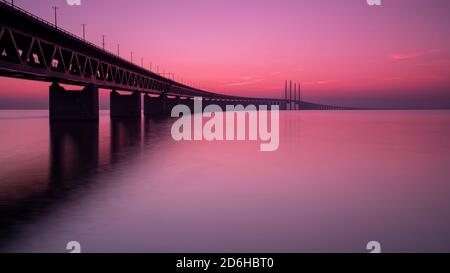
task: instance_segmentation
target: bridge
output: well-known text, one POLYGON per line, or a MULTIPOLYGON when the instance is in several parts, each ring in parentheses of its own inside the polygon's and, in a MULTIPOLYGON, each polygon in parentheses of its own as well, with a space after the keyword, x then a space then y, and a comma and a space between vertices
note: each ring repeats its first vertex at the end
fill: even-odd
POLYGON ((276 106, 283 110, 334 109, 345 109, 340 107, 310 103, 297 99, 292 99, 292 94, 288 99, 287 84, 284 99, 233 96, 207 91, 181 83, 153 72, 109 52, 32 14, 5 1, 0 0, 0 76, 50 82, 49 93, 50 120, 97 120, 99 107, 98 100, 98 92, 99 88, 111 90, 110 97, 110 112, 112 117, 140 117, 142 108, 141 96, 143 93, 143 108, 145 116, 154 116, 169 115, 173 105, 184 104, 193 109, 194 101, 197 97, 202 97, 203 105, 214 104, 224 107, 230 104, 276 106), (82 86, 81 92, 71 92, 59 84, 82 86), (130 94, 122 94, 116 91, 126 91, 130 94))

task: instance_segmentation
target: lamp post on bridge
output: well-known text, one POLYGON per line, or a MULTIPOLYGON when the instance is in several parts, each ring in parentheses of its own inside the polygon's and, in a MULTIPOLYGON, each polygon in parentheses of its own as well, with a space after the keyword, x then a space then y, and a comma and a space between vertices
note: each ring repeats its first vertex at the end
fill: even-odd
POLYGON ((52 9, 54 9, 54 22, 55 28, 58 28, 57 23, 57 10, 60 9, 56 6, 52 6, 52 9))
POLYGON ((85 30, 86 24, 82 24, 83 32, 83 40, 86 40, 86 36, 85 33, 86 35, 85 30))
POLYGON ((105 49, 105 35, 102 35, 102 47, 104 51, 105 49))

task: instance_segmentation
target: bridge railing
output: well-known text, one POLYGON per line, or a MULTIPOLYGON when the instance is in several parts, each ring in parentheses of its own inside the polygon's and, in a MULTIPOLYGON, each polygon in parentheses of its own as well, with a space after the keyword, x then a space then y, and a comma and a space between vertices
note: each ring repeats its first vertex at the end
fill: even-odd
MULTIPOLYGON (((284 99, 261 98, 243 97, 220 94, 203 90, 180 83, 151 71, 145 68, 135 64, 96 45, 37 16, 5 0, 0 0, 0 5, 8 18, 8 24, 4 18, 6 27, 1 29, 6 36, 6 29, 11 33, 11 39, 14 40, 14 33, 24 35, 28 35, 26 45, 23 46, 28 49, 28 56, 36 43, 40 48, 42 43, 50 45, 54 47, 59 56, 63 50, 71 51, 72 56, 78 56, 91 59, 98 64, 101 60, 98 58, 104 58, 103 64, 113 66, 123 72, 134 76, 139 75, 137 81, 143 80, 160 82, 157 85, 169 86, 174 89, 177 95, 198 96, 247 101, 251 100, 284 102, 284 99), (33 27, 46 32, 46 36, 42 36, 39 31, 35 31, 33 27), (83 52, 89 50, 89 53, 83 52)), ((58 80, 64 83, 75 84, 81 84, 92 83, 104 88, 115 88, 122 90, 148 92, 155 91, 155 89, 146 89, 143 87, 137 86, 142 89, 134 89, 135 85, 125 82, 127 86, 123 86, 124 79, 119 79, 117 84, 115 80, 112 84, 105 79, 95 79, 94 75, 84 77, 82 73, 78 72, 77 76, 71 75, 70 67, 65 71, 58 71, 49 65, 47 61, 44 62, 46 67, 42 68, 30 65, 29 61, 17 51, 23 52, 24 48, 19 48, 14 41, 11 46, 15 48, 12 55, 18 55, 20 61, 17 63, 5 62, 5 58, 1 61, 0 74, 12 77, 28 78, 35 80, 53 81, 58 80), (127 87, 128 89, 119 89, 122 87, 127 87)), ((159 91, 167 92, 167 88, 162 89, 156 89, 157 94, 159 91)), ((72 59, 67 62, 68 67, 72 65, 72 59)), ((43 50, 38 48, 38 53, 41 55, 43 50)), ((108 72, 111 67, 106 67, 106 73, 108 72)), ((51 51, 48 56, 42 56, 51 58, 51 51)), ((79 68, 81 68, 79 60, 77 61, 79 68)), ((61 63, 64 63, 64 57, 62 57, 61 63)), ((102 78, 107 78, 104 74, 102 78)), ((2 21, 0 17, 0 21, 3 25, 2 21)), ((63 66, 67 67, 65 63, 63 66)))
MULTIPOLYGON (((145 68, 137 65, 126 59, 120 57, 120 56, 116 55, 105 49, 79 36, 64 29, 59 27, 53 23, 50 22, 25 10, 14 4, 14 6, 10 1, 4 0, 0 0, 0 4, 2 4, 14 9, 18 12, 20 12, 42 23, 55 29, 55 30, 81 42, 85 43, 93 47, 97 50, 101 51, 111 57, 118 58, 134 66, 138 67, 165 79, 169 81, 173 81, 171 79, 164 76, 160 74, 157 74, 152 71, 145 68)), ((184 85, 188 88, 190 86, 184 85)))

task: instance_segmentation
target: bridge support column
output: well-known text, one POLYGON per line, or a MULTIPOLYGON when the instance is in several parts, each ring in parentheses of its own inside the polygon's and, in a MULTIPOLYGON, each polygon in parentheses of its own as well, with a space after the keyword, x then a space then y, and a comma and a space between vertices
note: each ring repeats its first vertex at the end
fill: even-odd
POLYGON ((187 97, 183 99, 180 98, 179 100, 179 104, 181 104, 186 105, 190 110, 192 114, 194 111, 194 100, 192 98, 188 97, 187 97))
POLYGON ((99 116, 98 87, 91 85, 86 86, 82 91, 68 91, 57 83, 55 82, 49 87, 49 105, 50 119, 51 121, 64 120, 81 120, 98 121, 99 116))
POLYGON ((112 90, 110 94, 110 116, 113 117, 137 118, 141 117, 141 97, 139 92, 132 92, 134 93, 125 95, 119 94, 116 90, 112 90))
POLYGON ((172 108, 181 103, 181 99, 179 97, 175 97, 173 98, 166 98, 166 104, 165 115, 170 116, 171 116, 172 108))
POLYGON ((158 97, 152 97, 148 94, 144 94, 144 115, 148 117, 160 117, 165 115, 166 113, 166 108, 167 99, 165 94, 162 94, 158 97))
POLYGON ((205 111, 206 107, 210 105, 218 105, 218 101, 216 99, 210 98, 202 98, 202 111, 205 111))
POLYGON ((223 110, 221 111, 226 111, 226 109, 227 101, 224 99, 215 99, 209 102, 211 103, 208 104, 213 104, 218 106, 223 110))

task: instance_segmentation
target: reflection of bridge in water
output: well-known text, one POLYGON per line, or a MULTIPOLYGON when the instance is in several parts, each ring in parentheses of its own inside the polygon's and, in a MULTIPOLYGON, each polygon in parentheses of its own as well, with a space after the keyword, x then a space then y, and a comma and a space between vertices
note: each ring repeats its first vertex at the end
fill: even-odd
POLYGON ((50 140, 48 154, 49 160, 43 162, 40 158, 45 158, 47 154, 42 154, 29 164, 24 165, 17 165, 9 172, 14 172, 15 176, 8 176, 7 183, 0 183, 0 200, 2 204, 0 208, 0 252, 15 236, 21 229, 17 227, 24 223, 49 213, 67 202, 74 196, 82 197, 97 188, 101 188, 102 179, 96 179, 96 177, 103 174, 118 164, 132 160, 142 152, 142 145, 152 145, 158 143, 159 139, 158 135, 163 126, 169 126, 164 119, 145 118, 140 120, 128 119, 111 119, 109 131, 107 126, 102 123, 77 121, 63 121, 50 123, 50 140), (29 181, 33 181, 33 186, 29 187, 29 181))
POLYGON ((150 116, 169 115, 173 106, 177 104, 184 104, 193 109, 194 97, 202 97, 204 107, 210 104, 216 104, 223 108, 227 105, 265 105, 270 106, 275 105, 284 110, 303 109, 343 109, 339 107, 309 103, 285 94, 285 99, 246 97, 225 95, 202 90, 159 75, 100 48, 25 11, 12 6, 4 1, 0 1, 0 75, 10 77, 44 81, 53 83, 50 87, 50 118, 54 120, 98 120, 98 88, 112 89, 110 96, 111 116, 136 117, 141 116, 141 94, 144 94, 143 110, 145 115, 150 116), (83 92, 68 92, 59 84, 69 84, 83 86, 83 92), (118 93, 117 90, 132 92, 126 95, 118 93))

